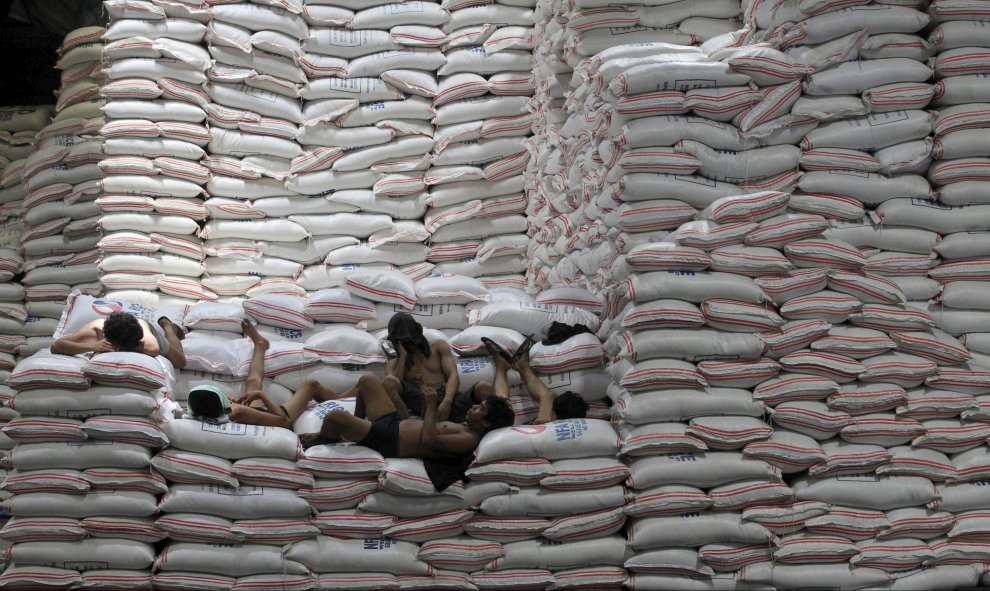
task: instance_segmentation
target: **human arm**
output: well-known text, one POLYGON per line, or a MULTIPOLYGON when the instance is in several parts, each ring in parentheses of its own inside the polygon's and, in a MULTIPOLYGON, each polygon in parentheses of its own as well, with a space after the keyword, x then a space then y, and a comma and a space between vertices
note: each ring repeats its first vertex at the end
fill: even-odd
POLYGON ((432 389, 424 392, 424 411, 423 424, 420 437, 421 448, 430 453, 434 457, 446 457, 462 455, 471 452, 477 447, 478 439, 475 435, 466 430, 454 432, 442 432, 438 427, 437 391, 432 389))
POLYGON ((172 364, 175 369, 181 369, 185 367, 187 362, 181 342, 177 326, 164 316, 157 321, 162 329, 169 344, 169 349, 164 355, 172 364))
POLYGON ((404 375, 408 357, 408 352, 401 342, 397 342, 393 343, 398 355, 397 359, 389 360, 386 365, 386 376, 394 377, 401 382, 404 381, 405 375, 404 375))
POLYGON ((97 353, 110 352, 116 349, 107 341, 101 327, 95 323, 91 323, 72 333, 62 337, 54 342, 50 349, 53 354, 74 355, 93 352, 97 353))
MULTIPOLYGON (((253 390, 246 393, 239 399, 235 401, 241 405, 250 406, 254 401, 259 401, 266 412, 278 416, 286 416, 280 406, 276 404, 261 390, 253 390)), ((250 407, 260 410, 255 406, 250 407)))
POLYGON ((444 421, 448 419, 453 402, 459 391, 460 385, 456 362, 448 344, 444 342, 436 342, 436 349, 440 356, 441 369, 446 379, 444 397, 438 408, 439 414, 438 413, 439 420, 444 421))

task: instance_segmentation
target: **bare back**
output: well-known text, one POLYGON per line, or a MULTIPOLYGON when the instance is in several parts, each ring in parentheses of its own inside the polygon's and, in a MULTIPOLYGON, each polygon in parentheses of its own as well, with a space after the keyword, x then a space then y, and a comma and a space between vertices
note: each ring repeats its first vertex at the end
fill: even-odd
MULTIPOLYGON (((91 345, 95 345, 105 338, 103 335, 104 319, 97 319, 87 323, 71 335, 74 341, 80 344, 91 345)), ((138 352, 151 356, 158 356, 161 352, 159 344, 149 324, 144 319, 137 319, 138 322, 142 329, 143 334, 140 346, 138 352)))

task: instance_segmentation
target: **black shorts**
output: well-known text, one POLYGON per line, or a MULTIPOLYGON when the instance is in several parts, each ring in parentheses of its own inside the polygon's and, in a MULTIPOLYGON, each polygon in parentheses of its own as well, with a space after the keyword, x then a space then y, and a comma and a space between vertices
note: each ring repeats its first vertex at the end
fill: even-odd
POLYGON ((385 458, 393 458, 398 457, 399 431, 399 424, 401 420, 397 413, 393 412, 382 416, 372 422, 369 432, 358 444, 370 448, 379 453, 385 458))

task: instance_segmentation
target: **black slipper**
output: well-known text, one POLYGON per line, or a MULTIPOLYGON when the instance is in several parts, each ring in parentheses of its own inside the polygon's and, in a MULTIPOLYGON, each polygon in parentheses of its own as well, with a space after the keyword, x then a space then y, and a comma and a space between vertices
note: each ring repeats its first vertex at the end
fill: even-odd
POLYGON ((486 337, 482 337, 480 340, 485 345, 490 354, 493 351, 500 356, 507 362, 512 363, 512 356, 509 352, 496 342, 486 337))
POLYGON ((535 342, 532 335, 529 335, 517 349, 515 353, 511 357, 510 361, 513 365, 520 359, 530 351, 535 342))

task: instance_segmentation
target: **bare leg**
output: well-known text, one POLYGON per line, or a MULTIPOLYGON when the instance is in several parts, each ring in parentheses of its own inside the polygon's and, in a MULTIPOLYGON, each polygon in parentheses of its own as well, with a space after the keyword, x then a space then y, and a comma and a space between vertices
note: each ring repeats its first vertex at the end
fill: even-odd
MULTIPOLYGON (((410 412, 401 397, 402 385, 399 379, 393 376, 387 376, 381 383, 382 387, 392 403, 401 420, 410 417, 410 412)), ((359 396, 359 401, 361 400, 359 396)))
POLYGON ((496 351, 486 345, 493 362, 495 369, 493 393, 500 398, 508 399, 510 394, 508 379, 508 371, 510 368, 509 362, 496 351))
POLYGON ((524 380, 528 391, 531 397, 538 402, 539 408, 537 417, 533 422, 539 424, 546 423, 554 420, 553 411, 553 404, 555 396, 538 377, 529 364, 529 356, 527 352, 517 361, 514 367, 520 374, 524 380))
POLYGON ((306 380, 300 389, 295 392, 286 403, 281 406, 288 418, 291 425, 305 410, 311 400, 315 400, 321 402, 329 400, 336 400, 356 395, 356 386, 340 394, 336 393, 331 389, 325 387, 315 380, 306 380))
POLYGON ((391 398, 382 383, 376 376, 369 374, 363 374, 358 382, 358 399, 362 401, 367 414, 366 418, 373 421, 382 416, 398 411, 391 398))
POLYGON ((242 330, 245 336, 251 340, 254 345, 248 373, 244 388, 245 392, 262 391, 264 376, 265 355, 270 345, 269 341, 263 337, 249 320, 244 319, 241 324, 242 330))
POLYGON ((334 443, 338 443, 345 439, 354 442, 361 441, 370 431, 371 423, 366 419, 356 417, 340 409, 335 409, 327 414, 322 423, 320 431, 316 433, 300 434, 299 439, 305 449, 316 445, 334 443))

